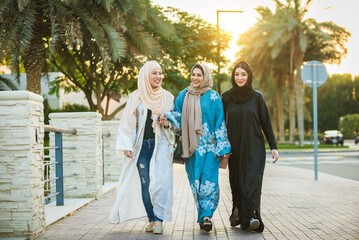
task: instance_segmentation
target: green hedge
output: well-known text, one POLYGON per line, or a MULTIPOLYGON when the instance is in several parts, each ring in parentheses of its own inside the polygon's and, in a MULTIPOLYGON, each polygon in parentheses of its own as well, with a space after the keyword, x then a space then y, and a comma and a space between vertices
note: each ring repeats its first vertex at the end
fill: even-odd
POLYGON ((339 122, 339 126, 340 130, 344 136, 344 138, 352 138, 354 137, 354 133, 353 132, 359 129, 359 114, 348 114, 341 118, 339 122))

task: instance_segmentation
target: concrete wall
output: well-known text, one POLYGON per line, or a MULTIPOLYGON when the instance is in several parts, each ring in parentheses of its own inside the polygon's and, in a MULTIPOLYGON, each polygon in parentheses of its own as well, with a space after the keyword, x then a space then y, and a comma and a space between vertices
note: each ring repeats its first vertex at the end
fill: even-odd
POLYGON ((34 238, 44 231, 45 225, 44 200, 43 155, 44 118, 43 117, 43 97, 26 91, 2 91, 0 94, 0 197, 0 237, 25 237, 34 238))

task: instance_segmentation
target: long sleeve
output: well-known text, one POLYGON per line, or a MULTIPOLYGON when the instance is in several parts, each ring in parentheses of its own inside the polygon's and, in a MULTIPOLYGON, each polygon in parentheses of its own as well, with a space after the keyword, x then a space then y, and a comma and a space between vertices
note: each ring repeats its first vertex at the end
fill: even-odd
POLYGON ((172 125, 172 129, 177 133, 181 131, 181 117, 183 102, 185 97, 186 91, 187 90, 182 90, 176 99, 175 102, 175 106, 173 111, 165 113, 166 116, 171 123, 172 125))
MULTIPOLYGON (((173 126, 172 122, 170 120, 169 124, 169 128, 166 128, 162 127, 165 134, 170 144, 174 144, 175 142, 175 136, 176 130, 173 126)), ((172 110, 173 108, 173 103, 172 105, 172 110)))
POLYGON ((261 126, 264 133, 269 144, 271 150, 273 149, 277 149, 277 146, 275 136, 273 131, 271 122, 267 106, 265 102, 264 96, 260 93, 259 98, 259 114, 261 126))
POLYGON ((131 116, 130 114, 131 110, 130 109, 132 106, 132 102, 135 101, 134 98, 134 94, 130 94, 130 95, 125 108, 123 111, 124 113, 122 116, 119 126, 117 136, 116 146, 116 150, 117 154, 119 154, 121 150, 122 151, 126 150, 133 151, 133 148, 136 137, 136 132, 137 127, 134 128, 134 130, 129 130, 132 129, 125 126, 128 126, 124 123, 127 122, 125 118, 134 118, 136 119, 136 123, 131 123, 137 125, 137 120, 138 122, 136 111, 133 114, 136 116, 131 116))
POLYGON ((231 151, 231 146, 227 136, 227 130, 225 121, 225 117, 223 109, 223 105, 220 97, 218 93, 214 92, 213 94, 212 92, 211 98, 215 99, 214 105, 215 113, 215 132, 216 144, 215 153, 218 157, 228 153, 231 151))

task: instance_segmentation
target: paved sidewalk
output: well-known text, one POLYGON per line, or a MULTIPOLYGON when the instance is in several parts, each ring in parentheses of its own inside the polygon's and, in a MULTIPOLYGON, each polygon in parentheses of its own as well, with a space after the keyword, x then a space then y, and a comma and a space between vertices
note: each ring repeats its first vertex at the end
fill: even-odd
POLYGON ((220 170, 221 200, 213 218, 214 230, 209 233, 201 231, 196 221, 196 210, 183 165, 174 165, 174 190, 173 221, 165 223, 165 230, 162 236, 146 233, 144 229, 147 223, 145 218, 133 220, 120 224, 114 225, 107 222, 108 215, 115 196, 114 190, 98 200, 92 202, 72 215, 50 226, 47 230, 39 239, 167 239, 311 239, 359 239, 359 182, 321 173, 318 176, 318 181, 314 181, 314 173, 308 170, 271 164, 267 164, 265 172, 262 199, 262 216, 266 228, 262 234, 246 232, 237 227, 231 227, 228 218, 231 211, 231 197, 228 179, 228 170, 220 170))

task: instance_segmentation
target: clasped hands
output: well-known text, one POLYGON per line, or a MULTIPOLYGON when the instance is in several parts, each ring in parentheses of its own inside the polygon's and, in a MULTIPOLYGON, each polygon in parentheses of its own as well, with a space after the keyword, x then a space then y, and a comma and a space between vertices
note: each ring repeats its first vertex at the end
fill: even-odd
POLYGON ((169 121, 166 116, 167 115, 161 114, 163 115, 159 116, 159 124, 165 127, 168 127, 169 125, 169 121))

